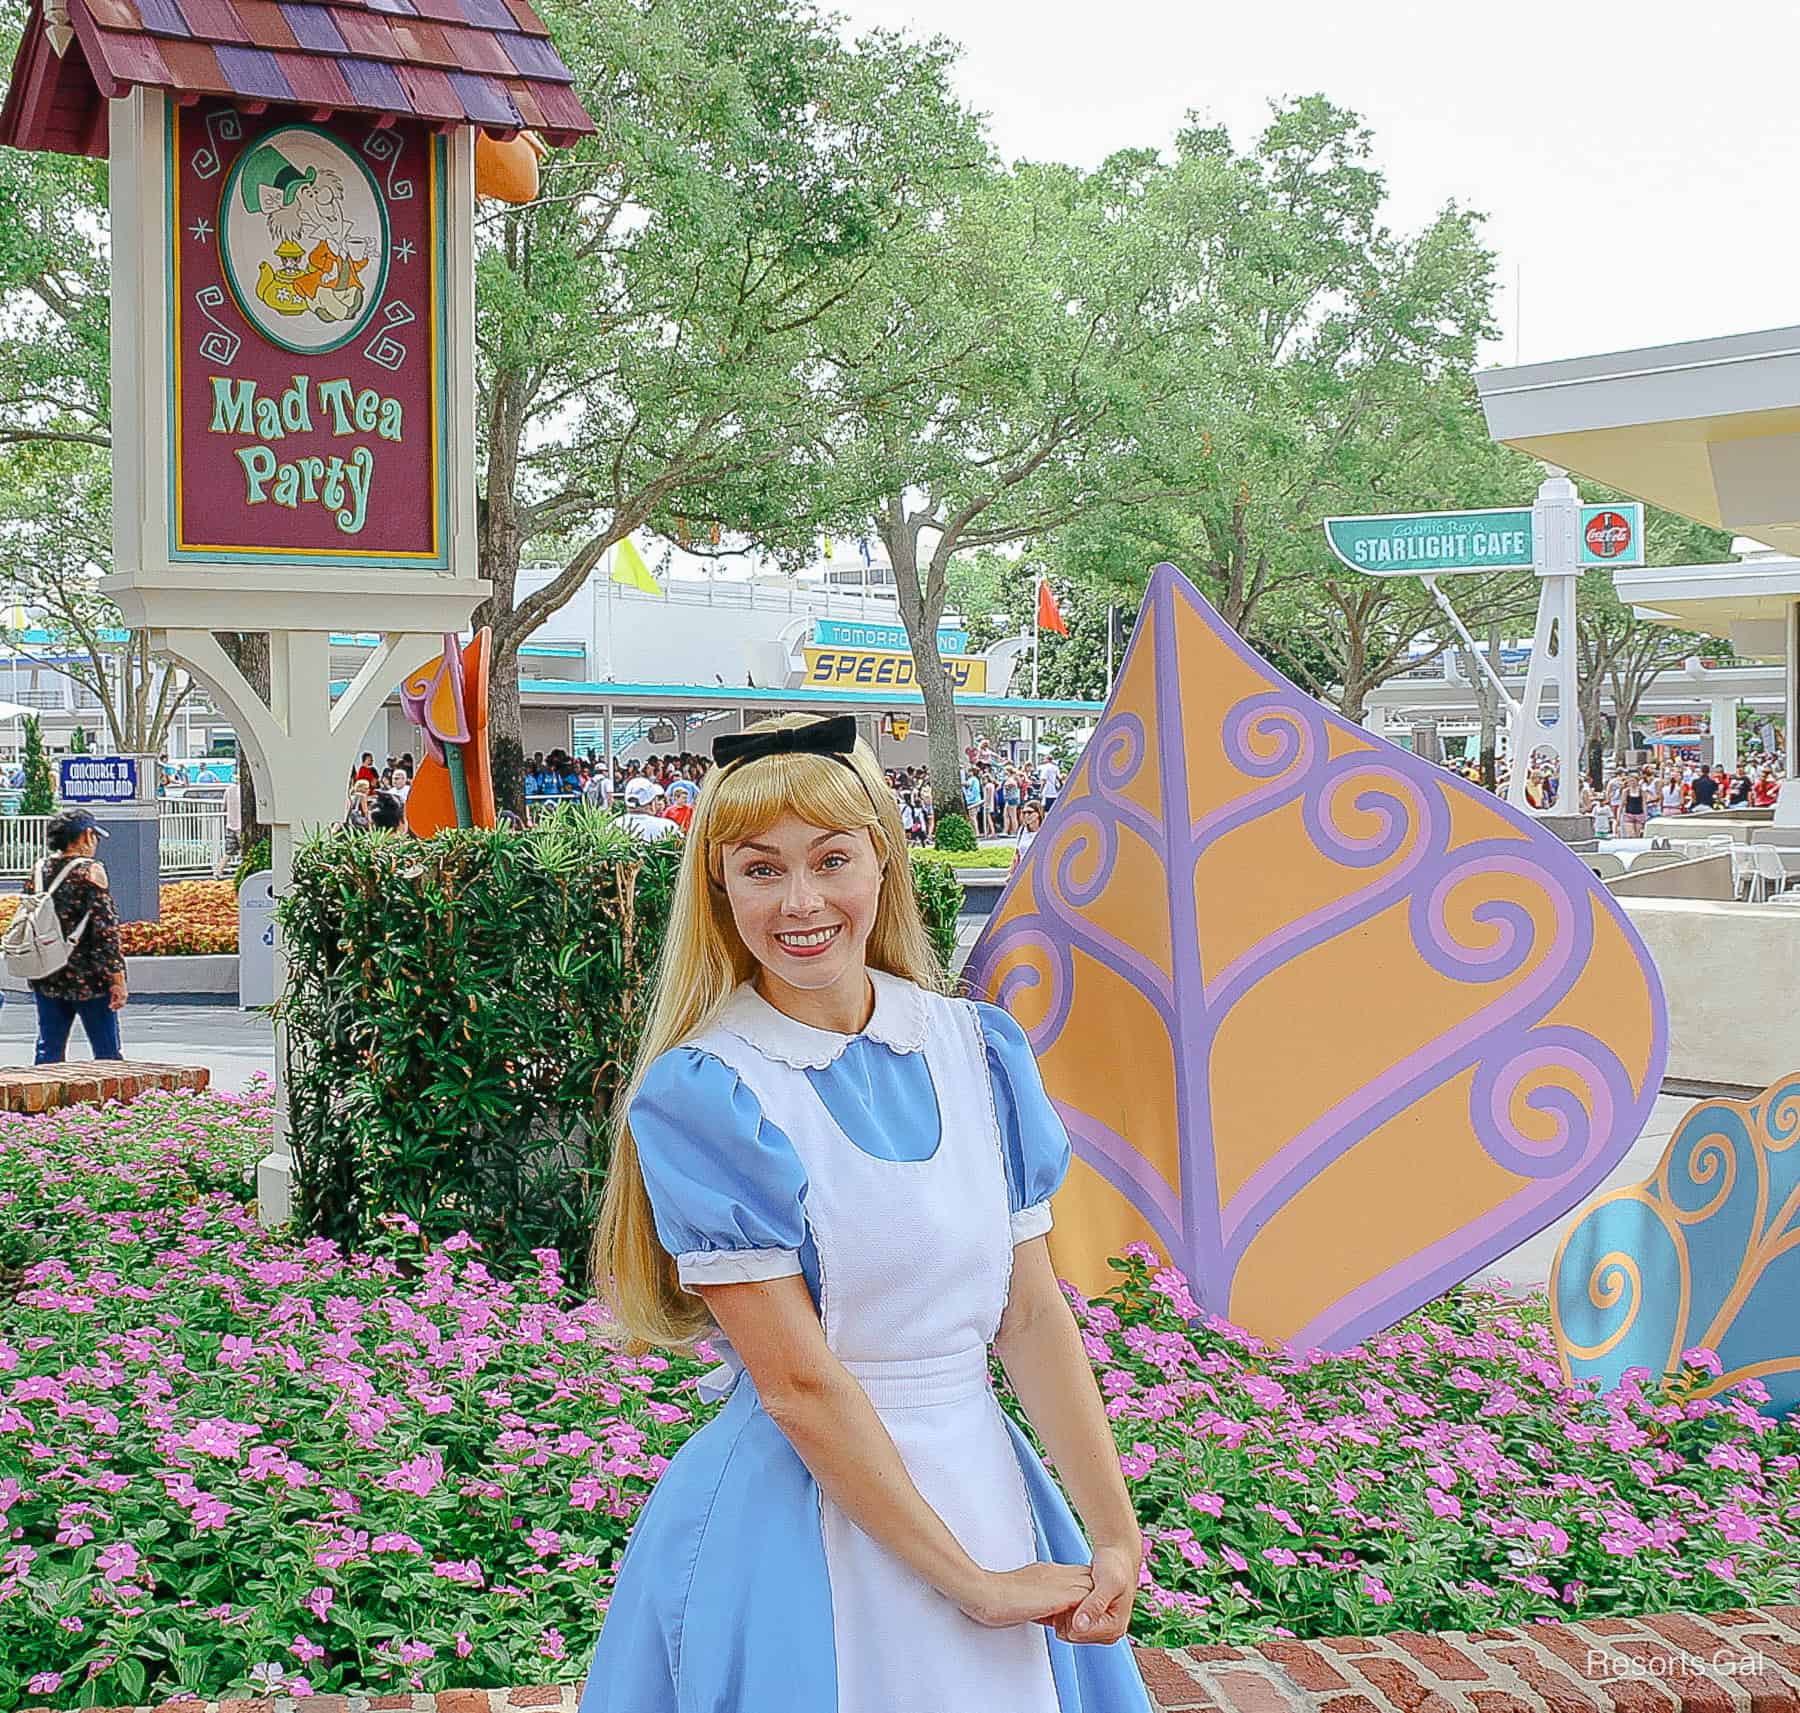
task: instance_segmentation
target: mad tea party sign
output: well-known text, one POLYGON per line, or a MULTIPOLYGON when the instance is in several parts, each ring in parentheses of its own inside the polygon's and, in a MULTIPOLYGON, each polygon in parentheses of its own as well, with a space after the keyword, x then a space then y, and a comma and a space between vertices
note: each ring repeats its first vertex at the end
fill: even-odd
POLYGON ((169 559, 439 569, 448 565, 445 418, 445 140, 417 123, 376 124, 366 115, 345 114, 318 122, 243 114, 228 106, 169 104, 167 113, 169 413, 169 559))

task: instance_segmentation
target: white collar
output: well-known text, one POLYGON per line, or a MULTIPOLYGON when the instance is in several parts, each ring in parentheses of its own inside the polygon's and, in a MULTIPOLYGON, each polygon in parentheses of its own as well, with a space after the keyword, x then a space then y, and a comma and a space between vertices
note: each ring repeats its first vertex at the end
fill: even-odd
POLYGON ((868 972, 874 991, 873 1013, 860 1035, 843 1034, 802 1023, 771 1005, 748 980, 735 989, 718 1016, 718 1024, 768 1057, 796 1069, 820 1069, 834 1062, 854 1039, 875 1039, 899 1054, 920 1051, 925 1045, 929 1019, 924 992, 912 982, 873 968, 868 972))

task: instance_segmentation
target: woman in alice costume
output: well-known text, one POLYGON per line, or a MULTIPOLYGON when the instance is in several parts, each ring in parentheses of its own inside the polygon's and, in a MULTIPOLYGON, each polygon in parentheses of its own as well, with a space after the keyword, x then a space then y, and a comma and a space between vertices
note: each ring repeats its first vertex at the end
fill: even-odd
POLYGON ((1020 1028, 1000 1009, 949 998, 917 908, 894 796, 852 721, 788 717, 721 740, 688 835, 656 993, 606 1188, 594 1266, 626 1331, 664 1346, 708 1336, 725 1357, 702 1391, 729 1401, 667 1467, 633 1529, 581 1701, 581 1713, 1147 1713, 1148 1702, 1125 1637, 1139 1575, 1141 1538, 1087 1356, 1048 1257, 1049 1200, 1068 1168, 1070 1150, 1020 1028), (1094 1546, 990 1386, 991 1345, 1086 1524, 1094 1546))

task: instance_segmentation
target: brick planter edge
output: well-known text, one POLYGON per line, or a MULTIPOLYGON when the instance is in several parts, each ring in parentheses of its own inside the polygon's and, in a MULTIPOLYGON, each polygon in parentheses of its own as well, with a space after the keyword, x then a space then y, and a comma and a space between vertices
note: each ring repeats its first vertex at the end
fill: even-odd
MULTIPOLYGON (((1161 1713, 1800 1713, 1800 1605, 1696 1614, 1682 1613, 1544 1624, 1469 1633, 1394 1632, 1382 1636, 1135 1651, 1154 1707, 1161 1713)), ((521 1713, 577 1713, 579 1685, 454 1690, 403 1695, 326 1694, 296 1701, 288 1696, 160 1703, 155 1713, 521 1713)), ((19 1713, 50 1713, 50 1709, 25 1707, 19 1713)), ((90 1713, 136 1713, 101 1708, 90 1713)))

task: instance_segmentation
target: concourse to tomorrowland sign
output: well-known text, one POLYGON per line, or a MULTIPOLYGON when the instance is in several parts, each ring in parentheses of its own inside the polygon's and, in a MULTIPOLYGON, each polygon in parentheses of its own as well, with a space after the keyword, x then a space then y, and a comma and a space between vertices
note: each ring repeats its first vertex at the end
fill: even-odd
POLYGON ((449 565, 445 424, 444 139, 414 121, 375 126, 366 115, 344 114, 322 124, 248 118, 229 106, 168 104, 170 436, 169 559, 442 570, 449 565))

